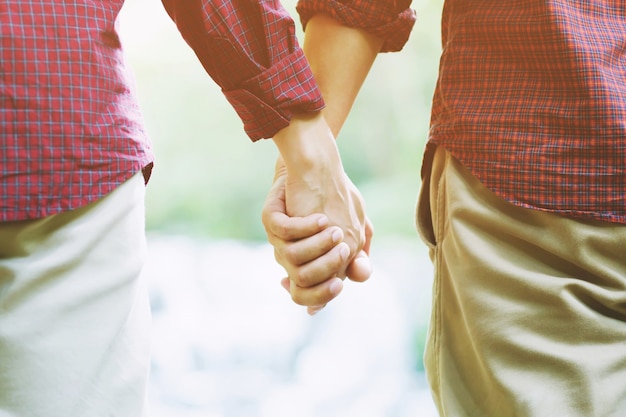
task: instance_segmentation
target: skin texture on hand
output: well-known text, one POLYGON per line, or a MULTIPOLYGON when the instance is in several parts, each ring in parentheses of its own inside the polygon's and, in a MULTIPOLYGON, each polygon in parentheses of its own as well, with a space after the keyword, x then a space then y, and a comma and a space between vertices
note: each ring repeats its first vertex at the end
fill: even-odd
POLYGON ((369 222, 366 218, 364 203, 360 194, 344 172, 334 138, 321 114, 295 117, 289 126, 277 134, 274 139, 283 157, 277 161, 275 182, 266 202, 263 218, 270 242, 274 245, 276 258, 288 273, 289 285, 285 285, 296 303, 310 307, 323 306, 341 291, 341 281, 334 278, 356 273, 359 280, 367 279, 369 272, 352 267, 353 260, 359 255, 360 265, 365 265, 363 247, 369 247, 368 239, 372 234, 366 230, 369 222), (324 231, 321 236, 306 236, 296 222, 286 223, 289 218, 300 218, 317 213, 323 213, 327 225, 334 227, 324 231), (339 239, 322 241, 319 247, 321 237, 334 237, 339 239))
POLYGON ((354 281, 364 281, 370 276, 369 249, 373 232, 372 225, 365 215, 363 198, 343 171, 340 158, 334 142, 381 47, 382 40, 360 29, 346 27, 328 16, 316 15, 309 22, 305 33, 304 50, 326 103, 321 121, 316 116, 296 115, 288 128, 283 129, 274 139, 282 156, 277 163, 275 181, 264 208, 263 219, 270 243, 274 246, 276 259, 287 271, 288 279, 283 280, 283 285, 290 293, 296 303, 308 306, 309 313, 317 312, 341 291, 341 282, 337 277, 347 276, 354 281), (311 228, 311 221, 321 229, 311 228), (325 214, 323 219, 319 217, 313 213, 325 214), (350 250, 346 258, 345 244, 350 250))
MULTIPOLYGON (((349 248, 343 241, 343 231, 338 226, 329 226, 329 219, 323 214, 314 214, 303 217, 291 217, 286 214, 285 199, 285 184, 287 180, 284 170, 279 172, 267 197, 263 211, 263 221, 269 242, 273 245, 276 259, 287 271, 288 277, 283 279, 282 285, 289 292, 296 303, 308 306, 309 315, 316 313, 341 292, 343 284, 337 274, 349 259, 349 248), (313 276, 317 282, 308 287, 302 285, 306 282, 311 282, 313 276)), ((371 224, 366 218, 366 242, 364 247, 350 264, 347 274, 350 279, 361 282, 367 280, 371 271, 368 254, 372 231, 371 224)))

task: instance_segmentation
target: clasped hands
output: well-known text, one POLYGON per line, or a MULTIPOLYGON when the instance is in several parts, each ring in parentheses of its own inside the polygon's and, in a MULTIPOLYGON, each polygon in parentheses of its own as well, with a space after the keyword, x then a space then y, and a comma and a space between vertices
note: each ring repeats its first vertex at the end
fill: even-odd
POLYGON ((274 138, 282 155, 277 159, 274 181, 264 205, 262 218, 269 241, 273 246, 276 260, 286 271, 288 276, 281 282, 295 303, 306 306, 309 314, 315 314, 342 291, 344 277, 359 282, 367 280, 371 273, 369 258, 369 249, 373 231, 372 226, 366 215, 362 196, 344 172, 334 138, 322 116, 314 116, 293 119, 290 126, 280 131, 274 138))

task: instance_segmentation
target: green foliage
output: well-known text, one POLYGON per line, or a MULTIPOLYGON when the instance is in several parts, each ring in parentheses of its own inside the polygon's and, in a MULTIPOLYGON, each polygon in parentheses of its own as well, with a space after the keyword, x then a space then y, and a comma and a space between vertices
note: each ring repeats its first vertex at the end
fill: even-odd
MULTIPOLYGON (((264 239, 265 235, 260 220, 260 212, 267 191, 271 184, 276 150, 270 140, 251 143, 243 131, 240 121, 217 87, 208 77, 157 2, 144 0, 131 0, 124 8, 122 23, 122 35, 131 66, 136 74, 139 97, 158 160, 147 194, 147 224, 149 229, 180 232, 217 238, 264 239)), ((429 108, 438 65, 440 2, 414 3, 419 12, 418 22, 410 40, 402 53, 381 54, 363 88, 351 115, 340 136, 339 143, 346 171, 363 192, 378 235, 391 234, 414 234, 413 213, 419 182, 419 169, 428 127, 429 108)), ((284 1, 285 5, 295 17, 294 1, 284 1)))

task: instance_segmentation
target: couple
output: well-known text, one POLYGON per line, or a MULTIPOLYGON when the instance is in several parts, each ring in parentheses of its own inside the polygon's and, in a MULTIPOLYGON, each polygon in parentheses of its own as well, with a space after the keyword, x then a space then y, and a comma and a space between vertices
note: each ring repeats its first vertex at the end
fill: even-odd
MULTIPOLYGON (((433 395, 441 416, 623 416, 626 410, 626 265, 623 254, 626 238, 626 7, 622 0, 444 1, 442 20, 443 53, 432 108, 430 135, 424 158, 417 224, 434 264, 433 308, 425 362, 433 395)), ((0 5, 0 411, 1 417, 142 416, 149 363, 149 306, 144 283, 138 279, 145 251, 143 194, 154 160, 126 71, 114 21, 124 1, 4 0, 0 5)), ((361 282, 371 275, 368 253, 372 232, 358 191, 344 174, 335 140, 377 53, 402 49, 416 18, 408 0, 299 0, 297 9, 306 31, 302 50, 294 36, 294 23, 277 0, 162 0, 186 40, 239 115, 250 139, 272 138, 281 153, 262 217, 278 260, 289 273, 283 284, 293 299, 314 314, 341 292, 343 276, 361 282)))

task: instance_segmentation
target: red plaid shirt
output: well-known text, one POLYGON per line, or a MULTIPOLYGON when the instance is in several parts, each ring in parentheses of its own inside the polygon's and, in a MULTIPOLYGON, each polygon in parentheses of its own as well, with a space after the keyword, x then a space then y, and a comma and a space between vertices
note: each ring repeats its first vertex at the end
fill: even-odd
MULTIPOLYGON (((115 24, 124 0, 3 0, 0 4, 0 222, 42 217, 77 208, 104 196, 128 178, 152 162, 153 156, 129 78, 115 24)), ((164 5, 185 39, 194 50, 206 70, 219 85, 242 120, 246 131, 252 140, 269 137, 288 124, 292 113, 321 110, 323 102, 309 67, 295 38, 293 21, 277 0, 237 2, 222 0, 163 0, 164 5)), ((300 5, 304 22, 315 12, 331 14, 348 25, 361 27, 382 37, 388 50, 399 49, 406 42, 415 14, 408 8, 410 1, 383 0, 303 0, 300 5)))
POLYGON ((443 50, 438 81, 434 97, 428 157, 435 143, 444 146, 490 189, 515 205, 567 215, 626 224, 626 2, 622 0, 526 0, 522 1, 484 0, 446 0, 443 14, 443 50))

